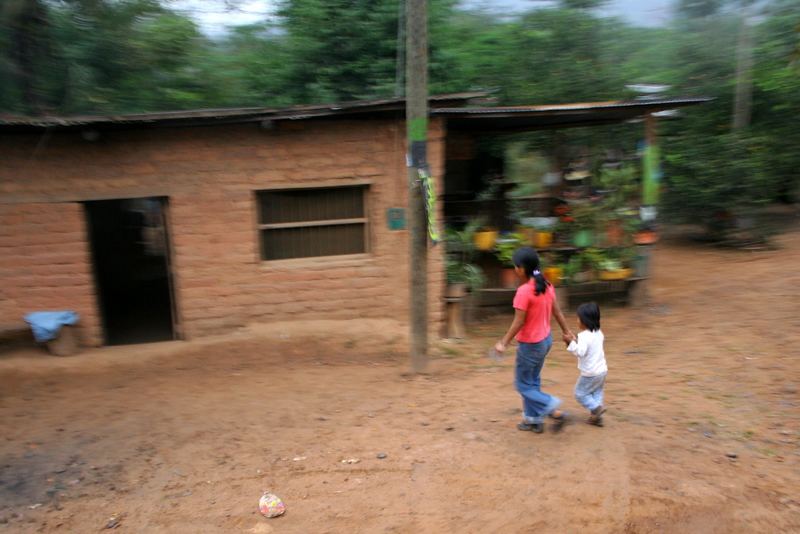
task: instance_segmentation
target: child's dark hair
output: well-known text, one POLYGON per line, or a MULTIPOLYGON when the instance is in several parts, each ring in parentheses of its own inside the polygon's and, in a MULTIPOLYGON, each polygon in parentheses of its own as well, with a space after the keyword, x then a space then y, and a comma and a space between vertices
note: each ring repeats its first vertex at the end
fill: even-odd
POLYGON ((517 267, 522 267, 527 277, 535 279, 535 295, 539 295, 545 292, 546 288, 550 284, 540 272, 540 260, 536 251, 530 247, 521 247, 515 251, 512 257, 513 264, 517 267))
POLYGON ((584 303, 578 306, 577 310, 577 314, 582 324, 589 330, 593 332, 600 329, 600 311, 598 305, 594 302, 587 302, 589 303, 584 303))

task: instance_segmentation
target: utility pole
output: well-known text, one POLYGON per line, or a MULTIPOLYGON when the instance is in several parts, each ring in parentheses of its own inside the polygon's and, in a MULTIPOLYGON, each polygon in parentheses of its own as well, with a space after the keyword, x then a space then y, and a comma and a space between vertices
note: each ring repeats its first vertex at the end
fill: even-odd
POLYGON ((427 61, 428 52, 427 35, 427 0, 406 0, 406 111, 408 170, 408 206, 410 263, 409 267, 410 287, 410 350, 412 370, 421 373, 427 366, 428 333, 427 248, 428 244, 427 219, 423 189, 420 179, 420 170, 427 172, 427 132, 428 128, 427 61))

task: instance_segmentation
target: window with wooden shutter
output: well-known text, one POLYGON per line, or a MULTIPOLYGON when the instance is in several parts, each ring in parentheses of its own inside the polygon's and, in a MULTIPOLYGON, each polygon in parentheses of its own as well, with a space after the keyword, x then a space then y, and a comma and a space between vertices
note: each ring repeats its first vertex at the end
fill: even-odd
POLYGON ((368 223, 366 201, 366 185, 319 188, 305 188, 261 191, 257 193, 259 208, 259 229, 262 260, 267 261, 300 258, 359 254, 367 252, 368 232, 368 223))

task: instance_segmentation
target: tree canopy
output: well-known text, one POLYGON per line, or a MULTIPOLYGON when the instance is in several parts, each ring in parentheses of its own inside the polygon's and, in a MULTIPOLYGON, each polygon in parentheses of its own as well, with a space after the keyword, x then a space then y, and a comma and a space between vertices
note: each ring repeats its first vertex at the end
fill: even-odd
MULTIPOLYGON (((798 181, 800 131, 792 120, 800 111, 800 0, 772 0, 753 3, 739 0, 675 0, 673 21, 664 27, 637 28, 619 19, 601 16, 602 1, 533 2, 530 10, 512 16, 462 8, 456 0, 429 1, 430 92, 491 90, 500 103, 546 103, 624 98, 626 84, 647 82, 672 85, 672 94, 711 96, 713 102, 685 113, 685 119, 664 124, 668 193, 665 205, 678 217, 692 215, 688 203, 714 200, 759 202, 790 197, 798 181), (750 5, 749 26, 752 31, 752 121, 732 138, 731 123, 737 74, 737 55, 744 5, 750 5), (759 187, 741 187, 742 181, 759 187)), ((281 0, 275 19, 232 29, 222 36, 206 36, 186 11, 174 10, 168 0, 5 0, 0 6, 0 112, 31 114, 113 113, 230 106, 272 106, 390 96, 402 89, 402 6, 399 0, 281 0)))

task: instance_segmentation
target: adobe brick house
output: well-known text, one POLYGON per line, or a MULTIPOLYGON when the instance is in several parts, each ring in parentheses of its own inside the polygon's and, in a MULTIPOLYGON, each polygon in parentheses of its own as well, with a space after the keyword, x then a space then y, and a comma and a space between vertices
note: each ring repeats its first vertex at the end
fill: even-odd
MULTIPOLYGON (((36 310, 73 309, 80 314, 84 341, 90 345, 187 338, 223 332, 249 323, 304 318, 347 319, 408 316, 408 231, 389 227, 388 209, 407 207, 403 100, 395 99, 329 106, 306 106, 281 110, 261 109, 209 110, 101 117, 21 117, 0 115, 0 324, 20 323, 25 313, 36 310)), ((463 107, 479 93, 431 97, 428 160, 438 188, 442 192, 448 129, 464 135, 483 130, 524 129, 621 120, 687 104, 677 100, 634 106, 555 110, 540 107, 480 109, 463 107)), ((443 246, 429 253, 431 331, 437 334, 443 319, 443 246)))

